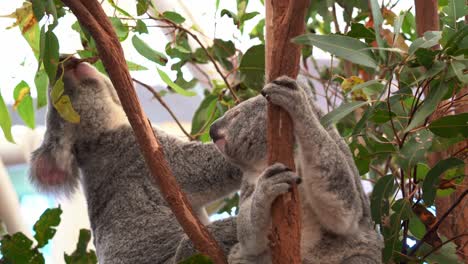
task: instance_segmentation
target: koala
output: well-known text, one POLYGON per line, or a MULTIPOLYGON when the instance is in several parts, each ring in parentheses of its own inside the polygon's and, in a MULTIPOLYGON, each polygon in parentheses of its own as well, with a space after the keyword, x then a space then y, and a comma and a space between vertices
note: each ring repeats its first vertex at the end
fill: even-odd
POLYGON ((348 147, 335 128, 324 128, 318 120, 323 115, 313 103, 311 92, 298 86, 294 80, 286 77, 281 77, 263 87, 261 95, 252 98, 227 111, 224 116, 213 123, 210 129, 210 135, 220 151, 228 160, 239 167, 243 172, 243 181, 241 185, 240 210, 237 219, 237 230, 239 243, 233 247, 229 256, 229 263, 271 263, 271 254, 268 243, 268 236, 271 224, 271 205, 278 196, 287 192, 293 182, 302 183, 298 185, 301 202, 302 220, 301 254, 303 263, 350 264, 368 264, 381 263, 382 240, 373 227, 370 215, 368 199, 362 188, 359 175, 348 147), (296 145, 294 155, 297 166, 297 174, 281 163, 267 166, 267 144, 266 140, 267 100, 285 109, 292 118, 296 145))
MULTIPOLYGON (((147 167, 131 128, 110 80, 89 64, 72 57, 67 60, 58 76, 63 72, 64 94, 69 97, 73 107, 80 117, 80 123, 71 123, 64 120, 50 102, 46 122, 46 131, 42 145, 32 153, 30 180, 41 191, 65 196, 72 194, 80 183, 83 187, 88 206, 88 210, 99 262, 116 264, 151 263, 172 263, 179 243, 185 237, 182 229, 165 201, 147 167)), ((241 182, 242 172, 235 166, 230 164, 219 152, 213 143, 185 142, 154 128, 172 172, 189 199, 195 211, 208 222, 203 206, 238 190, 241 182)), ((236 243, 235 224, 232 218, 210 224, 208 228, 221 243, 226 252, 236 243)))

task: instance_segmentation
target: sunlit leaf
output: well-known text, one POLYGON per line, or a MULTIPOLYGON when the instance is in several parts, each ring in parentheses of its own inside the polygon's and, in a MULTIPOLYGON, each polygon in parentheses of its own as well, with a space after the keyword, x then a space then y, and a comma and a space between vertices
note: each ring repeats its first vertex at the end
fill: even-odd
POLYGON ((250 88, 255 90, 259 90, 263 87, 264 83, 265 65, 265 45, 257 45, 253 46, 247 50, 241 60, 239 67, 240 74, 243 81, 246 86, 250 88))
POLYGON ((36 72, 35 78, 34 80, 36 88, 37 94, 37 108, 41 108, 47 104, 47 92, 49 84, 49 80, 47 76, 47 74, 44 69, 40 69, 40 70, 36 72))
POLYGON ((181 15, 179 13, 170 11, 167 11, 162 14, 163 17, 175 23, 176 24, 182 24, 185 20, 185 18, 181 15))
POLYGON ((124 41, 128 36, 129 32, 129 29, 127 25, 123 23, 122 22, 119 18, 115 17, 109 17, 109 19, 111 22, 115 31, 120 42, 124 41))
POLYGON ((45 70, 46 71, 50 82, 53 83, 56 79, 57 68, 59 63, 59 43, 57 38, 53 32, 48 30, 45 34, 44 58, 43 62, 45 70))
POLYGON ((193 91, 188 91, 184 89, 172 81, 166 73, 158 68, 157 70, 159 75, 164 82, 169 86, 177 93, 181 95, 191 97, 189 96, 194 96, 197 94, 193 91))
POLYGON ((15 88, 14 91, 13 96, 15 100, 14 108, 18 113, 21 118, 25 123, 28 127, 33 128, 35 127, 35 116, 32 98, 30 94, 30 87, 25 81, 21 81, 15 88))
POLYGON ((168 61, 166 56, 164 54, 157 51, 153 49, 136 35, 135 34, 132 38, 132 43, 139 54, 148 59, 161 65, 165 65, 168 61))
POLYGON ((368 45, 356 39, 347 36, 337 35, 326 35, 307 34, 300 36, 293 39, 295 43, 314 46, 330 53, 336 56, 350 61, 354 63, 373 68, 377 68, 378 65, 374 58, 373 54, 368 45))
POLYGON ((0 92, 0 126, 6 139, 11 142, 14 143, 14 141, 11 132, 12 121, 7 107, 5 103, 1 94, 0 92))
POLYGON ((40 252, 36 249, 32 248, 33 242, 27 236, 20 232, 10 235, 5 235, 1 240, 0 246, 0 250, 6 263, 17 263, 40 264, 44 264, 45 262, 44 258, 40 252))
POLYGON ((323 126, 327 127, 337 122, 352 112, 356 109, 368 104, 368 102, 351 102, 349 103, 345 103, 341 105, 337 108, 323 116, 320 121, 323 126))
POLYGON ((57 111, 62 118, 67 121, 71 123, 78 123, 80 122, 80 118, 79 114, 75 111, 72 105, 70 97, 67 95, 62 95, 54 104, 54 106, 57 111))

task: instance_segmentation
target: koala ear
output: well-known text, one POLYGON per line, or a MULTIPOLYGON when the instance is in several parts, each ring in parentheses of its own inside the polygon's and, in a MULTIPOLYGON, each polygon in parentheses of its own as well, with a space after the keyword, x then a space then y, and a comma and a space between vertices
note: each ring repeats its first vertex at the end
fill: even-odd
POLYGON ((61 137, 52 138, 46 134, 46 137, 40 148, 32 153, 30 172, 30 181, 42 192, 68 196, 72 194, 78 186, 79 182, 79 172, 75 157, 72 152, 72 142, 69 138, 61 137))

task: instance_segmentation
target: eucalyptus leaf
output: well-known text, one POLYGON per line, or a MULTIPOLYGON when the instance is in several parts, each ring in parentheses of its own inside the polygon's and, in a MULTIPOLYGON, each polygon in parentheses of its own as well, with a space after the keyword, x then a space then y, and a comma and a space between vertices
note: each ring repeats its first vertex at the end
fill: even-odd
POLYGON ((378 66, 373 54, 368 45, 354 38, 346 36, 338 35, 326 35, 307 34, 299 36, 293 39, 293 42, 300 44, 314 46, 332 54, 336 56, 350 61, 354 63, 373 68, 377 68, 378 66))
POLYGON ((184 89, 172 81, 166 73, 158 68, 157 70, 159 75, 163 81, 177 93, 181 95, 191 97, 189 96, 194 96, 197 94, 193 91, 188 91, 184 89))
POLYGON ((439 161, 427 174, 423 183, 423 197, 424 203, 428 206, 432 205, 435 199, 436 193, 440 180, 440 175, 449 169, 459 166, 463 166, 465 161, 455 158, 449 158, 444 160, 439 161))
POLYGON ((243 81, 246 86, 252 89, 257 90, 261 90, 264 84, 265 62, 265 45, 257 45, 253 46, 247 50, 241 60, 239 67, 239 71, 241 75, 243 81))
POLYGON ((47 104, 47 93, 49 84, 49 80, 47 76, 47 74, 44 69, 40 68, 36 73, 35 78, 34 80, 37 93, 37 108, 41 108, 47 104))
POLYGON ((48 30, 45 34, 44 55, 43 63, 44 65, 45 70, 51 83, 54 83, 56 78, 57 69, 59 62, 59 43, 57 38, 53 32, 48 30))
POLYGON ((371 214, 373 221, 377 223, 377 224, 381 224, 382 218, 387 215, 389 215, 389 198, 395 190, 396 188, 393 175, 387 175, 380 178, 375 185, 372 193, 370 199, 371 214))
POLYGON ((452 138, 456 137, 460 135, 466 138, 468 137, 468 113, 463 113, 461 114, 453 115, 449 115, 438 119, 434 121, 429 125, 429 129, 435 134, 441 137, 452 138))
POLYGON ((166 56, 164 54, 157 51, 153 49, 136 35, 135 34, 132 38, 132 43, 135 48, 139 54, 148 59, 152 61, 161 65, 166 65, 166 64, 168 60, 166 56))
POLYGON ((38 221, 34 224, 33 229, 35 232, 34 238, 36 239, 38 248, 41 248, 46 245, 51 238, 55 235, 56 231, 55 227, 57 227, 60 223, 60 218, 62 211, 60 207, 56 208, 49 208, 45 210, 38 221))
POLYGON ((323 126, 325 127, 329 127, 330 125, 334 124, 352 112, 356 109, 368 104, 368 102, 364 102, 360 101, 359 102, 355 102, 345 103, 341 105, 337 108, 323 116, 320 121, 323 126))
POLYGON ((413 55, 415 51, 420 48, 430 48, 438 44, 440 39, 442 38, 442 32, 438 31, 426 31, 423 36, 415 40, 410 46, 408 51, 409 55, 413 55))
POLYGON ((0 92, 0 126, 6 139, 14 144, 14 140, 12 135, 11 132, 12 121, 6 105, 0 92))
POLYGON ((14 91, 13 96, 15 100, 14 108, 18 113, 21 118, 25 123, 28 127, 33 128, 35 127, 35 115, 32 98, 30 94, 30 87, 25 81, 21 81, 15 88, 14 91))
POLYGON ((185 18, 183 16, 176 12, 170 11, 166 11, 161 15, 165 18, 171 21, 176 24, 182 24, 185 20, 185 18))

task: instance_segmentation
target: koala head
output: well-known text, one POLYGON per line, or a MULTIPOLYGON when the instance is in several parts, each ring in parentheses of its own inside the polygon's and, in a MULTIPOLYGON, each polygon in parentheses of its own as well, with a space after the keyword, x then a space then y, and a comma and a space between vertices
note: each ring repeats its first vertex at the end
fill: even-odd
POLYGON ((127 120, 114 89, 109 79, 89 64, 72 57, 67 57, 59 68, 56 79, 62 78, 64 86, 63 96, 69 96, 73 108, 80 117, 79 122, 71 123, 63 119, 51 101, 51 87, 49 87, 49 101, 46 122, 46 130, 42 144, 32 155, 30 173, 30 180, 42 191, 63 194, 69 194, 78 186, 79 176, 76 160, 73 153, 74 145, 78 140, 95 137, 105 131, 121 125, 127 120))
POLYGON ((225 157, 231 162, 244 170, 250 170, 257 171, 262 169, 266 166, 267 150, 266 138, 267 106, 267 101, 263 96, 259 95, 243 102, 229 110, 221 117, 212 124, 210 130, 210 135, 213 141, 225 157))

